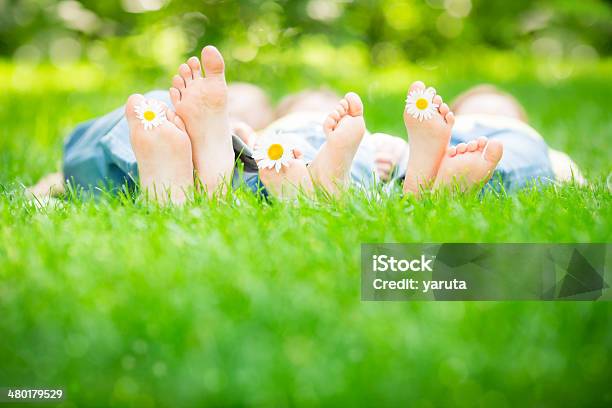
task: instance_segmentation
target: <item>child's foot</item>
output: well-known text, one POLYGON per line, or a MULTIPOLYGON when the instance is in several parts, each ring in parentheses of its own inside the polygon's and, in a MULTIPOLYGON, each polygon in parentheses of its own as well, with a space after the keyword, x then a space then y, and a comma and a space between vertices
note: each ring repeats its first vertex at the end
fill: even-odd
POLYGON ((193 188, 193 171, 191 143, 187 134, 182 120, 173 112, 161 104, 166 117, 158 126, 146 130, 141 120, 137 116, 135 108, 144 102, 145 98, 141 95, 131 95, 128 100, 126 107, 126 115, 130 130, 130 139, 137 160, 141 187, 152 198, 161 203, 171 202, 177 204, 184 202, 188 191, 193 188))
POLYGON ((327 138, 317 155, 309 167, 314 182, 333 194, 348 185, 351 165, 365 132, 365 122, 363 116, 363 105, 359 96, 355 93, 349 91, 339 103, 336 109, 328 116, 323 125, 327 138))
POLYGON ((173 78, 173 86, 170 90, 171 99, 177 113, 184 122, 191 141, 193 153, 193 163, 202 185, 210 196, 217 192, 223 193, 229 184, 234 169, 234 157, 227 106, 227 87, 224 75, 224 61, 218 50, 212 46, 206 46, 202 51, 201 57, 204 68, 205 77, 202 76, 202 70, 200 62, 197 57, 192 57, 184 64, 179 67, 179 74, 173 78))
POLYGON ((309 195, 313 192, 313 185, 311 176, 305 163, 302 159, 301 153, 294 150, 294 158, 289 161, 288 166, 282 166, 279 173, 273 168, 263 168, 259 170, 259 178, 268 191, 274 196, 281 199, 294 199, 300 192, 309 195))
MULTIPOLYGON (((435 95, 432 102, 439 106, 433 110, 431 119, 421 120, 414 117, 404 108, 404 121, 409 137, 409 156, 403 191, 418 194, 421 186, 429 186, 436 176, 441 161, 448 146, 450 140, 452 127, 455 119, 447 104, 443 102, 439 95, 435 95)), ((418 81, 411 85, 409 92, 425 91, 425 83, 418 81)), ((435 93, 434 88, 429 88, 431 92, 435 93)))
POLYGON ((496 140, 488 141, 487 137, 482 137, 476 140, 467 143, 461 143, 448 149, 446 154, 442 160, 434 185, 435 189, 444 186, 450 186, 454 183, 458 183, 463 191, 475 186, 487 182, 492 176, 493 172, 501 158, 503 154, 503 147, 502 143, 496 140))
POLYGON ((65 192, 64 179, 63 174, 60 172, 48 174, 39 180, 35 185, 30 187, 26 189, 26 192, 33 196, 34 198, 38 199, 42 199, 46 198, 55 197, 65 192))

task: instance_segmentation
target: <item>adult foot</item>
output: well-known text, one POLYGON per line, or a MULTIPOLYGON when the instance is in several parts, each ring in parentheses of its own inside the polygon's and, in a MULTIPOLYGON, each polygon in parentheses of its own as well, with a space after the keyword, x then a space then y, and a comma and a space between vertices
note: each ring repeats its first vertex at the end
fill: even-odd
POLYGON ((294 150, 293 155, 294 158, 289 160, 288 166, 282 166, 279 172, 272 168, 261 168, 259 171, 259 177, 268 192, 275 197, 282 199, 293 199, 301 192, 307 195, 311 195, 313 191, 313 185, 310 174, 300 152, 294 150))
POLYGON ((130 130, 130 140, 137 160, 141 189, 147 193, 149 197, 161 203, 171 202, 177 204, 183 203, 189 190, 193 189, 193 171, 191 143, 185 129, 185 125, 179 117, 160 102, 148 101, 151 105, 158 108, 137 114, 136 108, 147 102, 143 95, 133 95, 128 98, 126 109, 126 116, 130 130), (162 119, 157 126, 144 126, 143 120, 153 121, 158 118, 162 119))
POLYGON ((435 94, 435 88, 426 88, 424 82, 418 81, 412 84, 409 91, 409 96, 423 92, 432 99, 422 101, 418 99, 414 106, 419 109, 431 109, 431 117, 425 120, 421 117, 416 118, 405 108, 403 116, 409 139, 409 155, 404 185, 404 191, 413 193, 418 195, 421 188, 430 186, 438 172, 439 166, 450 141, 452 127, 455 119, 447 104, 445 104, 440 96, 435 94), (432 101, 437 107, 431 105, 432 101))
POLYGON ((170 97, 178 115, 184 122, 192 145, 193 163, 202 186, 210 197, 217 192, 224 193, 230 182, 234 166, 234 156, 227 105, 227 87, 224 75, 224 61, 219 51, 214 46, 206 46, 202 51, 201 55, 202 65, 197 57, 191 57, 187 62, 179 67, 179 74, 173 78, 173 86, 170 90, 170 97), (201 75, 203 64, 205 76, 201 75))
POLYGON ((442 161, 434 184, 434 188, 438 188, 458 184, 462 190, 466 190, 470 188, 487 182, 492 176, 493 172, 501 158, 503 154, 503 146, 501 142, 496 140, 489 141, 485 136, 468 143, 461 143, 448 149, 442 161))
POLYGON ((355 155, 365 133, 365 122, 363 116, 363 105, 359 96, 355 93, 349 91, 339 103, 334 111, 328 116, 323 125, 327 139, 309 167, 313 181, 329 193, 336 194, 348 185, 351 166, 355 155))

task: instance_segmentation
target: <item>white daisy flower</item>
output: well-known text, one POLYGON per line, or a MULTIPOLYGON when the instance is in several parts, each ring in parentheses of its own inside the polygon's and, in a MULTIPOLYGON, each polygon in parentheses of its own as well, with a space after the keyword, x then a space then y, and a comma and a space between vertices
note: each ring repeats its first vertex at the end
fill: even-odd
POLYGON ((135 107, 135 111, 138 119, 141 121, 146 131, 162 124, 166 120, 166 116, 164 108, 162 104, 157 101, 153 100, 144 100, 141 104, 135 107))
POLYGON ((435 95, 435 89, 430 87, 425 90, 413 90, 408 96, 406 100, 406 111, 412 116, 420 121, 431 119, 439 105, 432 102, 435 95))
POLYGON ((287 135, 283 135, 280 131, 276 133, 268 136, 265 136, 257 142, 253 155, 260 169, 267 168, 274 168, 278 173, 283 165, 288 167, 290 161, 293 157, 292 148, 287 142, 288 140, 287 135))

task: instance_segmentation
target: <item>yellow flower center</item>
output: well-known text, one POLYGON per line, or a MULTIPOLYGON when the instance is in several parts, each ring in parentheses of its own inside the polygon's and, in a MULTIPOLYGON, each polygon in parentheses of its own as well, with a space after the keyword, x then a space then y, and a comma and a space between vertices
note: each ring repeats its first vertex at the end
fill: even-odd
POLYGON ((416 106, 419 110, 423 110, 427 108, 428 106, 428 101, 424 98, 419 98, 416 102, 416 106))
POLYGON ((279 144, 272 144, 268 149, 268 157, 272 160, 276 160, 280 159, 283 155, 284 151, 283 147, 279 144))
POLYGON ((155 112, 151 111, 146 111, 143 116, 145 120, 150 121, 152 121, 156 116, 155 112))

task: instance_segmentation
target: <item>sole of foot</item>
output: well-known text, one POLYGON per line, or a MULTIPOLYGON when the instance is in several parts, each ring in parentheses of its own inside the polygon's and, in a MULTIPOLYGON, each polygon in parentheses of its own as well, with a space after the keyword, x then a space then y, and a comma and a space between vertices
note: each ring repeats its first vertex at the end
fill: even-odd
POLYGON ((170 97, 178 115, 183 121, 192 144, 193 162, 199 181, 200 187, 204 189, 209 197, 219 193, 223 195, 230 183, 235 163, 227 105, 227 94, 228 90, 224 74, 225 65, 221 54, 214 46, 205 46, 201 54, 201 61, 196 57, 192 57, 178 68, 179 75, 174 76, 170 90, 170 97))
POLYGON ((493 140, 489 141, 485 136, 468 143, 461 143, 448 149, 441 163, 434 185, 435 189, 457 185, 464 191, 481 185, 490 180, 497 165, 501 159, 503 154, 503 144, 499 141, 493 140))
POLYGON ((324 122, 323 127, 327 139, 309 167, 312 178, 316 186, 320 187, 329 193, 335 195, 348 186, 351 166, 355 155, 365 133, 365 123, 363 115, 363 104, 357 93, 349 92, 338 104, 335 110, 329 114, 324 122))
POLYGON ((300 193, 311 197, 314 189, 310 174, 300 152, 293 151, 294 158, 289 161, 288 166, 282 166, 278 172, 273 168, 263 168, 259 170, 259 177, 268 192, 273 196, 282 200, 288 200, 295 199, 300 193))
POLYGON ((404 186, 404 192, 418 194, 422 188, 431 186, 436 176, 442 159, 450 141, 451 131, 455 121, 454 116, 447 104, 443 102, 442 97, 436 94, 435 89, 426 87, 422 81, 416 81, 410 87, 408 95, 415 93, 423 92, 431 94, 433 99, 427 103, 432 102, 438 107, 431 106, 432 112, 431 118, 423 120, 415 117, 405 109, 403 115, 405 125, 407 130, 409 142, 409 155, 404 186))
POLYGON ((186 200, 187 195, 193 188, 193 171, 191 143, 182 120, 172 111, 160 103, 166 118, 157 126, 146 129, 136 113, 136 108, 147 100, 141 95, 131 95, 128 100, 126 106, 126 116, 130 130, 130 139, 137 161, 141 188, 147 194, 149 198, 163 204, 171 203, 180 204, 186 200))

